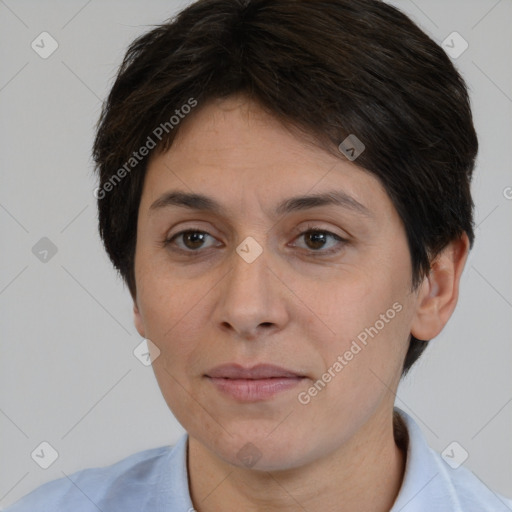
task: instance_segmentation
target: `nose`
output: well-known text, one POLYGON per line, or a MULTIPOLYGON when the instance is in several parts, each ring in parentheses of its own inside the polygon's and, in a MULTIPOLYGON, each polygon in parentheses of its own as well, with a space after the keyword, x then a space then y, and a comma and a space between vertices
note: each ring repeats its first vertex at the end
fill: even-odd
POLYGON ((234 250, 232 255, 230 269, 220 284, 218 291, 218 300, 214 318, 216 324, 223 330, 237 335, 240 339, 253 340, 281 330, 286 323, 288 318, 286 303, 285 288, 281 282, 276 276, 276 270, 270 269, 271 259, 265 249, 254 261, 246 260, 234 250))

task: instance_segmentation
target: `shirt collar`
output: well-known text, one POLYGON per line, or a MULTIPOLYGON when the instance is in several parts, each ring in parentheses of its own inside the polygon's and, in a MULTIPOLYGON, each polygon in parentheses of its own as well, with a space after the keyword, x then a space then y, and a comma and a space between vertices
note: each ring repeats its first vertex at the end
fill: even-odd
POLYGON ((194 508, 191 500, 187 466, 188 440, 188 435, 186 432, 169 451, 166 457, 162 457, 161 466, 157 471, 159 476, 155 484, 155 492, 152 492, 149 500, 145 508, 147 512, 158 510, 178 510, 184 512, 194 512, 194 508))
MULTIPOLYGON (((407 451, 405 473, 399 493, 390 512, 430 512, 434 510, 438 512, 462 512, 461 506, 450 480, 447 469, 435 452, 428 445, 419 427, 411 417, 399 408, 394 407, 395 421, 402 419, 403 424, 402 442, 407 451)), ((180 510, 186 512, 193 512, 194 510, 190 495, 187 466, 188 436, 186 432, 162 460, 163 466, 159 472, 159 481, 155 482, 157 489, 151 496, 148 510, 180 510)))
POLYGON ((406 430, 408 439, 406 439, 407 453, 405 472, 400 491, 390 512, 425 512, 433 510, 437 512, 457 512, 462 511, 455 490, 451 484, 447 469, 435 452, 431 449, 417 423, 406 413, 395 406, 394 410, 395 418, 402 420, 406 430))

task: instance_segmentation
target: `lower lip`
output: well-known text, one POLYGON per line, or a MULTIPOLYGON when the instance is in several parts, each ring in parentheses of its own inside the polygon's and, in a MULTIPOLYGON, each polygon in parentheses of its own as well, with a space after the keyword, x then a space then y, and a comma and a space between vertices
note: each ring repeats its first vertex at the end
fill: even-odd
POLYGON ((296 387, 298 383, 302 381, 303 377, 289 378, 241 379, 213 378, 208 377, 218 390, 228 395, 237 400, 242 401, 251 402, 264 400, 270 398, 280 392, 288 390, 296 387))

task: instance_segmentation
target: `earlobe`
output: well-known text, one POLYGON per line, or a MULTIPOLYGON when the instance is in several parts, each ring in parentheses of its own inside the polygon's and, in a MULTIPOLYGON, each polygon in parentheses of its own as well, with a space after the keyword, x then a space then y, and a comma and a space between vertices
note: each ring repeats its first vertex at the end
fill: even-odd
POLYGON ((145 331, 142 318, 137 304, 135 299, 134 301, 133 309, 134 317, 134 324, 138 332, 141 336, 141 337, 145 338, 145 331))
POLYGON ((430 272, 424 279, 419 291, 416 308, 411 327, 411 335, 420 340, 430 340, 440 333, 451 316, 457 304, 460 280, 467 258, 469 250, 469 240, 465 232, 460 238, 449 243, 437 256, 432 263, 430 272))

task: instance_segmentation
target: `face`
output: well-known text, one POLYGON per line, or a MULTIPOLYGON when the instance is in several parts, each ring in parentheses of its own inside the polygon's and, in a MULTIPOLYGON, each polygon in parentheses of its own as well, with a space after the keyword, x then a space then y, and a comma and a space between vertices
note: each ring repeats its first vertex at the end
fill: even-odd
POLYGON ((360 431, 392 414, 393 394, 388 390, 397 388, 418 296, 411 292, 411 263, 404 228, 392 203, 378 180, 342 155, 338 158, 299 138, 242 96, 207 104, 184 121, 170 151, 154 156, 149 164, 139 210, 135 264, 136 288, 135 323, 140 335, 152 341, 161 353, 152 363, 159 386, 170 409, 189 434, 220 459, 242 467, 251 457, 261 469, 293 468, 318 459, 344 446, 360 431), (293 199, 305 196, 325 196, 321 199, 293 199), (190 194, 205 196, 209 201, 194 199, 190 194), (219 365, 235 365, 223 370, 219 365))

